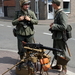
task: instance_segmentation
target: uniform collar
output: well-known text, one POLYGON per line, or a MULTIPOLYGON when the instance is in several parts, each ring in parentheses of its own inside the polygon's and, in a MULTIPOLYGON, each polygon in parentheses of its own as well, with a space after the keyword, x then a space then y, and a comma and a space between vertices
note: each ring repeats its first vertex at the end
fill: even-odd
POLYGON ((22 12, 26 15, 28 15, 28 10, 23 10, 22 8, 22 12))
POLYGON ((57 10, 56 9, 55 14, 63 9, 61 9, 61 8, 57 10))

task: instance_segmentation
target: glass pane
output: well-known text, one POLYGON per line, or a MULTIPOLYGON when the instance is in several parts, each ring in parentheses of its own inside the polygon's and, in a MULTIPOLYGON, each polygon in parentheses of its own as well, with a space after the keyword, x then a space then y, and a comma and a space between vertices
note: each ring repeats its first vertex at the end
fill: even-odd
POLYGON ((48 2, 52 2, 52 0, 48 0, 48 2))
POLYGON ((66 12, 70 12, 70 2, 63 2, 63 10, 66 12))
POLYGON ((49 13, 53 11, 52 9, 52 5, 49 5, 49 13))

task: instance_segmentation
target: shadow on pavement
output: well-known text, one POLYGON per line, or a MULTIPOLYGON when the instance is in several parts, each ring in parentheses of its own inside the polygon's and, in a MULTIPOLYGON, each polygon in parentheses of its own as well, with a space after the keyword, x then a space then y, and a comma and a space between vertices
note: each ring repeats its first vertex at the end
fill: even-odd
POLYGON ((14 64, 18 62, 18 59, 14 59, 10 57, 2 57, 4 58, 0 58, 0 63, 1 63, 4 64, 2 63, 9 64, 14 64))

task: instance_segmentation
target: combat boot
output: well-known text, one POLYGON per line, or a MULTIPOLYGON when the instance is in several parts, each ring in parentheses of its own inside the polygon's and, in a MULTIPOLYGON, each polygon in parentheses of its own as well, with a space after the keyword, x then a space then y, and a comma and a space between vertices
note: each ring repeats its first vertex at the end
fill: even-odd
POLYGON ((20 55, 20 59, 22 60, 23 59, 23 55, 20 55))

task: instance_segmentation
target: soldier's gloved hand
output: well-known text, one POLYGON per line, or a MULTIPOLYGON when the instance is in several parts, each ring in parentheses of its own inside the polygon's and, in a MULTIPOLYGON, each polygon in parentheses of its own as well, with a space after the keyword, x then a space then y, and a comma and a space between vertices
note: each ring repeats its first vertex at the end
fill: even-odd
POLYGON ((52 28, 51 28, 48 30, 52 32, 51 33, 53 32, 52 28))
POLYGON ((53 27, 51 26, 55 23, 51 23, 50 26, 51 29, 53 27))
POLYGON ((28 21, 30 21, 30 17, 29 16, 25 16, 25 19, 28 21))
POLYGON ((18 19, 18 21, 20 21, 24 20, 24 16, 20 16, 18 19))

